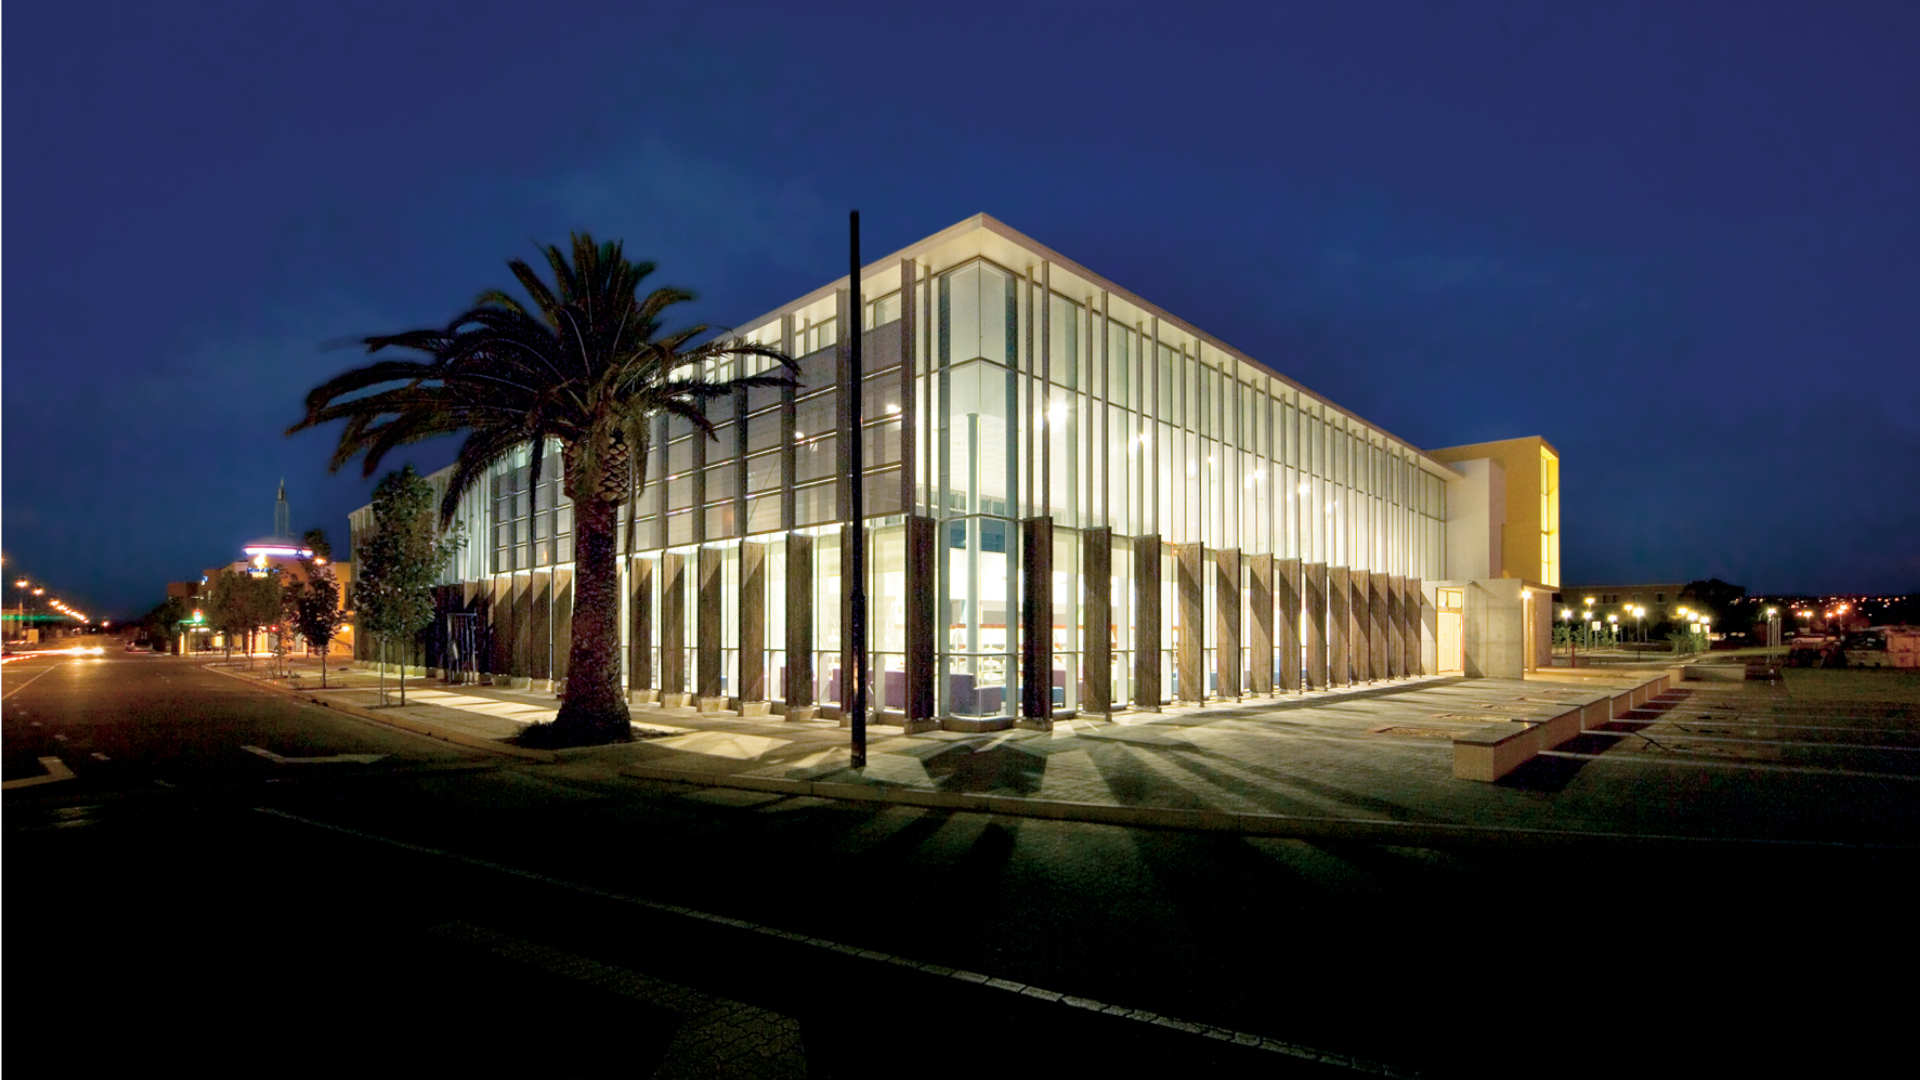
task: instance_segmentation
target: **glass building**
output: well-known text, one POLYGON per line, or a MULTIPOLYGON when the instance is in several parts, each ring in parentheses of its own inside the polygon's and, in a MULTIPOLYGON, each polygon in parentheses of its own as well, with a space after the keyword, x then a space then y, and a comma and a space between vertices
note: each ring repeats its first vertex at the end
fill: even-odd
MULTIPOLYGON (((852 311, 845 277, 740 326, 740 336, 780 347, 800 361, 797 387, 740 393, 709 408, 719 439, 697 435, 684 420, 657 418, 644 491, 633 508, 636 555, 622 565, 626 678, 637 699, 803 717, 839 715, 853 656, 847 634, 851 333, 862 334, 860 405, 873 704, 880 722, 976 730, 1123 710, 1291 693, 1434 673, 1517 674, 1535 663, 1532 593, 1557 583, 1558 454, 1537 438, 1528 447, 1552 458, 1552 556, 1519 577, 1490 565, 1449 575, 1458 537, 1503 533, 1505 464, 1478 455, 1441 461, 988 216, 978 215, 862 268, 861 311, 852 311), (1518 622, 1503 613, 1508 592, 1519 602, 1518 622)), ((458 510, 469 539, 442 589, 445 618, 425 646, 429 665, 539 684, 564 678, 572 593, 571 509, 560 488, 557 446, 548 446, 540 484, 530 490, 530 447, 502 462, 458 510)))

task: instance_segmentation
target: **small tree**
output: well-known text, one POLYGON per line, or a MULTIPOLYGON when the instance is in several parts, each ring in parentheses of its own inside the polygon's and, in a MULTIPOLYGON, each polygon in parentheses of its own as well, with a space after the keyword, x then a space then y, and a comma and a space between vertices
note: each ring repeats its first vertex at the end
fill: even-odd
POLYGON ((247 585, 251 579, 246 575, 223 569, 215 574, 206 610, 207 620, 215 628, 221 631, 225 638, 226 658, 230 661, 235 637, 241 632, 250 630, 256 623, 250 620, 250 607, 247 585))
POLYGON ((323 689, 327 684, 327 655, 331 640, 345 620, 340 601, 340 588, 328 558, 331 551, 319 529, 306 534, 305 545, 314 552, 314 559, 305 561, 306 582, 288 588, 292 611, 292 621, 306 641, 320 651, 323 689))
POLYGON ((177 597, 171 597, 154 607, 142 619, 142 629, 153 651, 171 651, 174 637, 178 624, 188 618, 189 612, 182 600, 177 597))
MULTIPOLYGON (((388 646, 396 639, 405 645, 432 622, 435 613, 432 585, 458 544, 457 534, 437 535, 433 513, 433 491, 428 482, 408 466, 385 475, 373 493, 373 532, 355 541, 356 572, 352 600, 360 625, 381 644, 381 693, 384 701, 384 667, 388 646)), ((405 704, 403 651, 400 678, 400 704, 405 704)))

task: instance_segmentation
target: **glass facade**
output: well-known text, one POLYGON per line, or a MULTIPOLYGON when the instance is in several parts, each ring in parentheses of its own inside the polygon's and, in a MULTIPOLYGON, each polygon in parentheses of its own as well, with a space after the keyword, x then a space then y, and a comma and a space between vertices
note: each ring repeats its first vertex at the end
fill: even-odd
MULTIPOLYGON (((1139 634, 1135 537, 1160 538, 1160 696, 1174 698, 1182 634, 1195 634, 1203 650, 1207 694, 1248 684, 1253 657, 1250 571, 1204 573, 1201 627, 1182 626, 1171 545, 1291 560, 1429 580, 1444 577, 1445 469, 1410 447, 1115 288, 995 234, 969 251, 960 243, 899 266, 871 267, 860 319, 866 375, 860 390, 874 702, 886 713, 903 707, 910 610, 906 515, 932 519, 935 553, 930 572, 936 716, 985 719, 1012 715, 1020 701, 1022 600, 1032 589, 1020 522, 1038 516, 1052 519, 1050 693, 1055 709, 1078 709, 1090 680, 1103 680, 1115 708, 1134 702, 1139 634), (1106 625, 1087 625, 1082 567, 1086 530, 1111 530, 1111 580, 1095 584, 1112 608, 1106 625), (1086 671, 1087 645, 1103 636, 1112 658, 1107 671, 1086 671), (1240 629, 1223 644, 1220 611, 1239 612, 1240 629)), ((721 632, 723 694, 739 695, 743 544, 763 544, 765 697, 786 700, 790 619, 809 620, 813 701, 830 707, 842 701, 843 523, 848 519, 845 439, 851 403, 844 378, 845 293, 794 304, 741 333, 799 358, 797 388, 744 393, 709 406, 719 439, 698 437, 682 419, 657 418, 645 490, 632 509, 637 557, 650 565, 649 682, 664 689, 663 649, 682 648, 687 690, 695 688, 702 613, 721 632), (699 596, 698 555, 703 548, 723 553, 716 597, 699 596), (685 557, 684 597, 669 605, 664 556, 685 557), (804 570, 806 610, 798 610, 788 585, 804 570), (665 637, 659 620, 676 610, 685 623, 665 637)), ((525 454, 503 461, 462 508, 491 540, 483 573, 467 559, 455 579, 537 573, 571 560, 571 516, 553 447, 534 491, 525 454)), ((721 379, 737 373, 723 362, 700 374, 721 379)), ((769 366, 754 357, 743 374, 769 366)))

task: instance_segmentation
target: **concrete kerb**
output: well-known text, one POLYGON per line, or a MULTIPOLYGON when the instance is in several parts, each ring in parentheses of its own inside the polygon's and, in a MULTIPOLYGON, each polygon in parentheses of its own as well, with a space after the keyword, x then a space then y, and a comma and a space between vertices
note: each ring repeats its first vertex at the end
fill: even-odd
POLYGON ((379 712, 348 703, 320 697, 304 690, 283 686, 267 679, 209 666, 209 670, 309 703, 323 707, 371 723, 454 744, 526 760, 550 764, 560 760, 556 752, 522 747, 495 740, 450 730, 392 713, 379 712))

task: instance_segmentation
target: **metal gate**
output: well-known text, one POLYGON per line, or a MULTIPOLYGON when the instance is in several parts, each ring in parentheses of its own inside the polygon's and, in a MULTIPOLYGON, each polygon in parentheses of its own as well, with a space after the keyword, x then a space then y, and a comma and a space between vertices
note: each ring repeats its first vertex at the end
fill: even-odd
POLYGON ((447 653, 445 659, 445 681, 449 684, 463 684, 477 681, 477 614, 471 612, 446 614, 446 633, 447 653))

